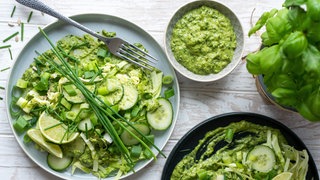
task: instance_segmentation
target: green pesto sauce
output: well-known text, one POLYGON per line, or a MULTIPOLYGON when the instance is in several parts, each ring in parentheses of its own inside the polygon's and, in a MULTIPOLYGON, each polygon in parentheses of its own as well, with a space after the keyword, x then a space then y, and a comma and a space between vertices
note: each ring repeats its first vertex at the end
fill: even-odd
POLYGON ((217 10, 206 6, 202 6, 187 13, 176 23, 173 29, 172 36, 170 43, 173 54, 177 61, 186 68, 196 74, 203 75, 215 74, 218 73, 228 65, 232 60, 237 43, 236 40, 236 36, 232 25, 229 19, 217 10))
POLYGON ((280 132, 279 130, 268 127, 255 124, 245 121, 239 121, 241 122, 232 123, 225 127, 221 127, 211 131, 207 132, 204 138, 200 140, 198 145, 177 164, 171 176, 171 180, 193 180, 199 178, 199 172, 204 171, 213 179, 217 179, 219 175, 223 175, 227 179, 242 179, 225 168, 230 164, 235 164, 239 169, 243 169, 243 174, 248 174, 253 175, 249 172, 245 172, 244 164, 242 164, 243 158, 245 157, 245 153, 248 153, 254 146, 266 143, 267 139, 267 131, 269 130, 273 134, 277 134, 279 142, 279 144, 286 144, 286 140, 280 132), (234 138, 231 143, 226 143, 222 146, 222 142, 226 141, 226 135, 229 130, 231 130, 241 138, 234 138), (238 133, 244 133, 241 135, 238 133), (247 135, 244 134, 245 131, 247 135))

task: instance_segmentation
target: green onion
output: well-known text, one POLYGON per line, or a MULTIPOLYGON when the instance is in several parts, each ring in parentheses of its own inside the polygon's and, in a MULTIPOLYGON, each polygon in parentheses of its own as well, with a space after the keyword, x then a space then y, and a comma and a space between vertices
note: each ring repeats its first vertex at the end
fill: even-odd
POLYGON ((233 139, 234 134, 234 130, 230 128, 228 129, 227 130, 225 136, 225 138, 226 142, 231 143, 233 139))
POLYGON ((19 116, 19 118, 13 122, 13 126, 15 130, 16 130, 20 133, 24 132, 25 131, 27 126, 28 126, 28 122, 22 117, 24 116, 19 116))
POLYGON ((0 96, 0 100, 3 100, 2 96, 1 98, 0 96))
POLYGON ((11 49, 9 47, 8 49, 10 56, 11 61, 13 59, 11 49))
POLYGON ((20 78, 20 79, 17 80, 16 86, 23 89, 27 88, 29 82, 24 80, 20 78))
POLYGON ((14 37, 20 33, 18 31, 14 33, 9 36, 3 40, 3 43, 6 42, 14 37))
POLYGON ((73 88, 72 84, 67 84, 69 85, 64 85, 63 87, 65 91, 66 91, 68 95, 73 96, 77 95, 77 93, 75 89, 73 88))
POLYGON ((29 14, 27 22, 29 23, 31 19, 33 12, 32 10, 29 14))
POLYGON ((97 56, 100 58, 105 58, 107 54, 107 50, 103 48, 99 48, 97 52, 97 56))
POLYGON ((131 155, 134 157, 139 157, 142 151, 142 147, 140 145, 136 145, 132 147, 131 151, 131 155))
POLYGON ((170 88, 166 90, 165 89, 164 94, 165 98, 168 99, 173 96, 174 96, 175 93, 173 88, 170 88))
POLYGON ((21 41, 23 41, 24 37, 24 23, 21 23, 21 41))
POLYGON ((11 13, 10 17, 13 17, 14 13, 16 9, 16 6, 14 6, 11 13))
POLYGON ((0 72, 2 72, 10 69, 10 67, 6 67, 8 68, 1 69, 0 72))
POLYGON ((26 144, 30 142, 32 142, 32 140, 26 133, 23 138, 23 142, 26 144))
MULTIPOLYGON (((39 28, 41 32, 47 40, 52 47, 52 51, 56 56, 60 62, 60 63, 48 58, 46 55, 42 54, 42 56, 46 62, 53 66, 56 70, 65 77, 76 86, 79 91, 84 95, 88 103, 97 117, 97 118, 105 129, 106 131, 111 137, 126 161, 127 161, 130 167, 133 169, 134 163, 130 156, 130 152, 124 144, 119 136, 117 131, 113 125, 112 121, 118 125, 124 130, 128 132, 131 136, 139 141, 143 147, 151 151, 150 147, 146 143, 150 143, 161 155, 165 156, 158 147, 151 142, 136 128, 126 119, 115 111, 109 106, 103 102, 100 98, 89 90, 87 88, 82 82, 71 67, 70 65, 63 56, 63 55, 59 50, 52 42, 43 30, 39 28), (111 112, 115 114, 116 117, 112 116, 105 108, 106 106, 111 112), (130 131, 127 126, 134 128, 134 132, 130 131), (146 142, 142 141, 143 138, 146 142), (137 137, 141 135, 141 138, 137 137), (137 132, 138 134, 133 133, 137 132)), ((152 153, 153 158, 156 159, 156 156, 152 153)))
POLYGON ((6 87, 0 86, 0 89, 4 90, 5 88, 6 87))
POLYGON ((0 49, 10 48, 12 46, 10 45, 6 45, 4 46, 0 46, 0 49))
POLYGON ((173 80, 173 77, 171 75, 167 75, 163 77, 162 82, 163 84, 167 85, 172 84, 173 80))

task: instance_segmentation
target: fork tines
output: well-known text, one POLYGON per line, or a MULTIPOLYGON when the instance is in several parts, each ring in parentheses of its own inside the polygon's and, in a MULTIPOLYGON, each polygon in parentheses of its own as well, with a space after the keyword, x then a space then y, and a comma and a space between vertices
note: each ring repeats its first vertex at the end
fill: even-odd
POLYGON ((120 47, 119 51, 119 55, 123 58, 131 62, 144 68, 146 68, 150 70, 152 69, 151 67, 156 64, 158 60, 146 52, 142 50, 136 46, 133 45, 128 43, 123 43, 120 47))

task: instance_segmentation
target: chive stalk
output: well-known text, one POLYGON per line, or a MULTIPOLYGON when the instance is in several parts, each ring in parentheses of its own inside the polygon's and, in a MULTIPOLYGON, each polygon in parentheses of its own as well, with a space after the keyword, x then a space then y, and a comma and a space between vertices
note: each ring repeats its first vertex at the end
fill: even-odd
POLYGON ((9 36, 3 40, 3 44, 4 43, 8 41, 20 33, 18 31, 14 33, 9 36))
POLYGON ((8 48, 8 50, 10 55, 10 59, 13 60, 12 53, 10 48, 8 48))
POLYGON ((33 14, 33 12, 32 10, 29 14, 27 21, 29 23, 33 14))
POLYGON ((16 9, 16 5, 15 5, 12 10, 10 17, 13 17, 14 14, 16 9))
POLYGON ((3 45, 5 46, 0 46, 0 49, 10 48, 12 46, 10 45, 3 45))
POLYGON ((6 67, 8 68, 1 69, 0 72, 2 72, 10 69, 10 67, 6 67))
POLYGON ((21 41, 23 41, 24 37, 24 23, 21 23, 21 41))

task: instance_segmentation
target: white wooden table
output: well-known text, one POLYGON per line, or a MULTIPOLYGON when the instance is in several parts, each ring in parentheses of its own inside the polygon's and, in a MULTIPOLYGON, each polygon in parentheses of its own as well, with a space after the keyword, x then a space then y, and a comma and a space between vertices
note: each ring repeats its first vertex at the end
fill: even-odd
MULTIPOLYGON (((288 126, 302 139, 309 149, 318 167, 318 173, 320 170, 320 123, 310 123, 294 113, 282 110, 267 102, 261 97, 257 91, 254 80, 251 75, 247 72, 244 61, 228 76, 214 83, 198 83, 188 80, 177 73, 180 86, 181 94, 181 99, 179 115, 173 134, 164 149, 164 152, 167 156, 179 139, 191 128, 202 121, 208 118, 222 113, 233 112, 253 112, 262 114, 276 119, 288 126)), ((49 5, 63 14, 67 16, 84 13, 104 13, 120 17, 128 20, 136 24, 144 29, 148 32, 163 46, 164 33, 168 22, 171 16, 177 8, 191 0, 96 0, 92 1, 84 0, 71 1, 63 0, 43 0, 49 5)), ((38 32, 38 26, 42 27, 49 23, 53 22, 55 19, 46 15, 43 16, 40 12, 34 11, 30 23, 26 22, 31 9, 22 6, 12 0, 0 0, 0 46, 7 44, 12 44, 11 48, 13 59, 17 56, 19 52, 29 39, 38 32), (13 39, 6 43, 2 43, 3 39, 16 31, 20 31, 20 27, 16 23, 18 19, 25 23, 24 41, 17 42, 13 39), (16 10, 13 17, 9 17, 15 4, 16 10), (9 27, 7 22, 13 22, 14 27, 9 27)), ((29 159, 18 145, 9 126, 4 99, 0 103, 0 175, 1 179, 58 179, 37 166, 34 162, 29 159)), ((261 13, 274 7, 280 9, 282 0, 248 0, 244 1, 234 0, 229 0, 222 2, 233 9, 240 19, 246 34, 250 28, 251 12, 255 9, 252 20, 255 22, 261 13)), ((162 170, 166 160, 165 158, 159 157, 158 161, 150 163, 146 168, 127 179, 160 179, 162 170)), ((245 50, 244 54, 254 51, 259 47, 260 41, 259 37, 255 36, 248 38, 246 35, 245 42, 245 50)), ((10 56, 7 49, 0 49, 0 69, 9 67, 13 64, 14 60, 10 60, 10 56)), ((0 85, 5 87, 9 71, 0 72, 0 85)), ((5 97, 5 90, 0 90, 0 97, 5 97)))

